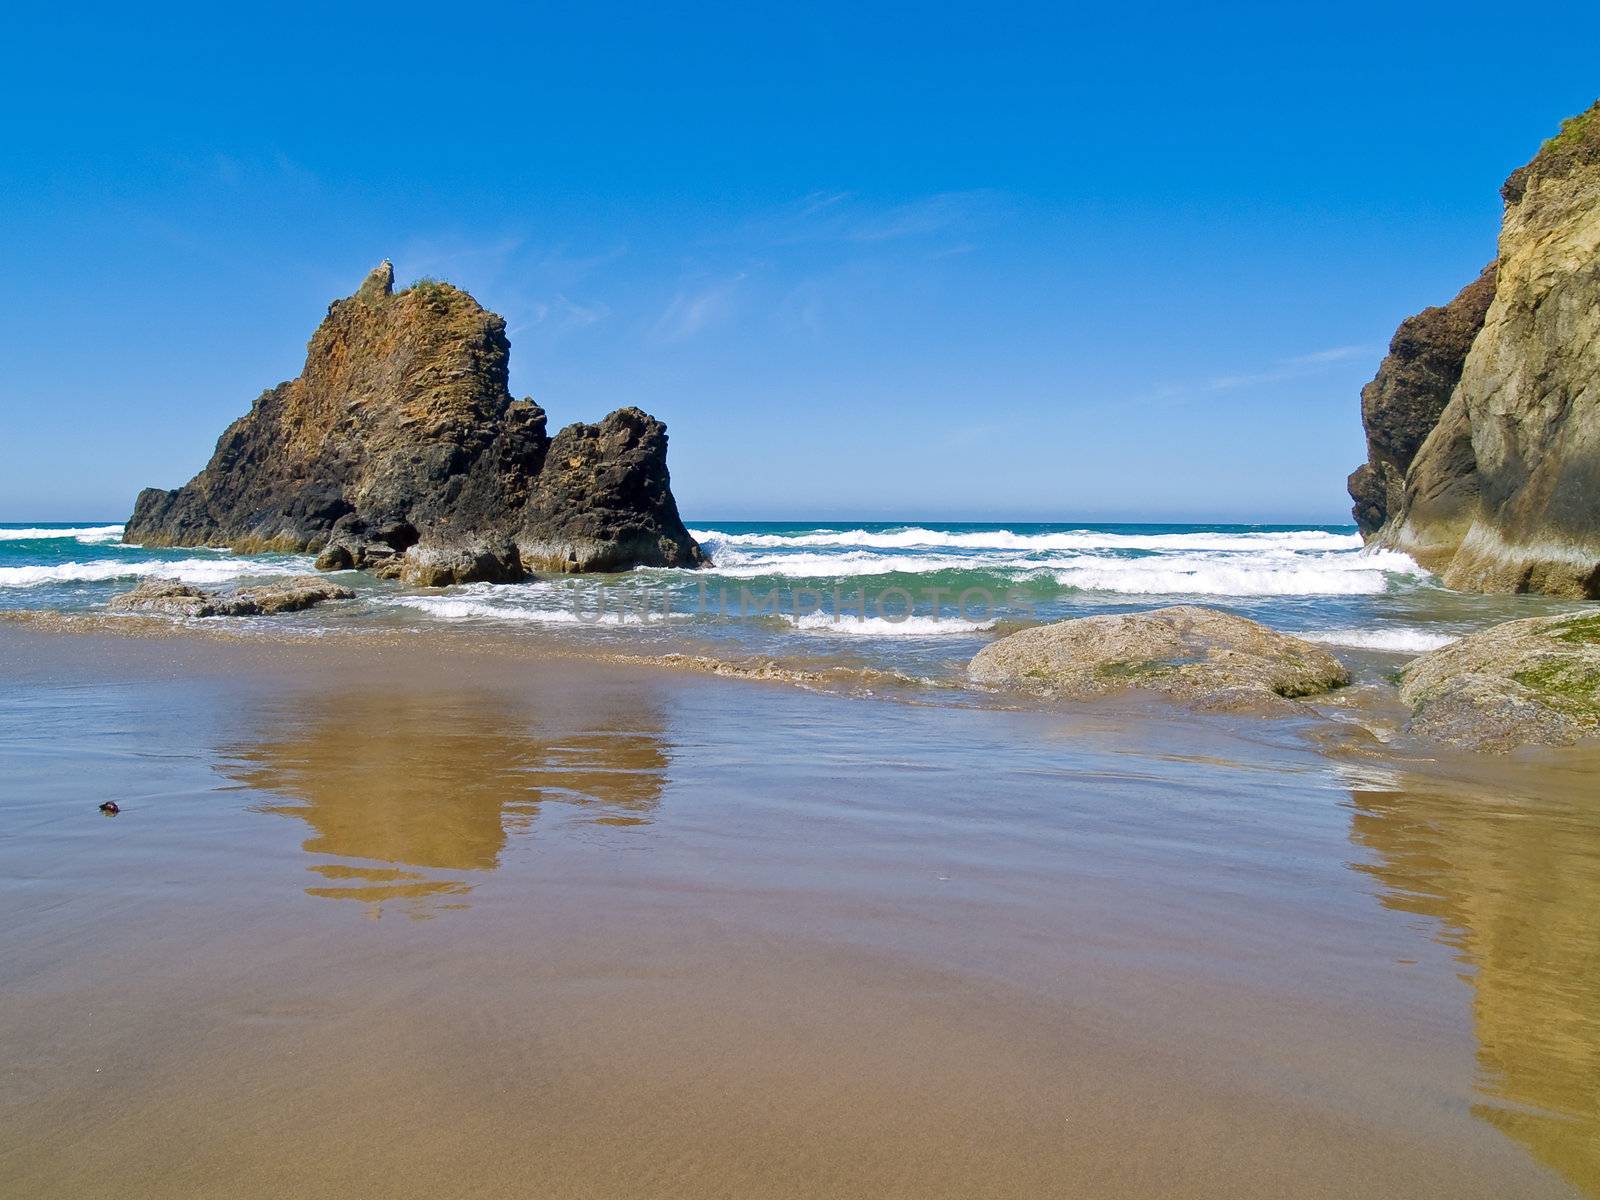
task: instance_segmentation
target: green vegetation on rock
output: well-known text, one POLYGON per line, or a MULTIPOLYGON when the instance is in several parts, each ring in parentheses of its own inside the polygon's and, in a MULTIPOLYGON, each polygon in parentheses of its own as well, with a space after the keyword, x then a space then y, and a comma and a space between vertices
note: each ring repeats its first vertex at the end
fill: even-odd
POLYGON ((1454 589, 1600 599, 1600 493, 1595 487, 1593 452, 1600 423, 1600 399, 1592 383, 1600 374, 1600 279, 1594 269, 1596 239, 1600 237, 1600 102, 1566 121, 1529 162, 1512 173, 1502 189, 1505 205, 1495 264, 1449 304, 1403 321, 1376 376, 1361 393, 1369 459, 1348 480, 1361 532, 1381 546, 1404 551, 1454 589))
POLYGON ((1576 618, 1555 627, 1550 634, 1552 638, 1566 643, 1600 645, 1600 613, 1596 615, 1576 618))
POLYGON ((1589 143, 1600 144, 1600 101, 1586 111, 1563 120, 1558 133, 1544 142, 1541 148, 1541 154, 1553 155, 1574 153, 1589 143))
POLYGON ((1237 615, 1197 606, 1175 606, 1147 611, 1076 619, 1022 629, 987 645, 968 666, 973 681, 999 687, 1017 687, 1061 699, 1086 698, 1127 691, 1146 691, 1199 707, 1293 712, 1295 698, 1323 693, 1350 681, 1347 669, 1321 647, 1278 632, 1237 615))
POLYGON ((1527 744, 1566 745, 1600 733, 1600 614, 1523 619, 1494 626, 1416 659, 1402 671, 1400 696, 1413 710, 1412 733, 1477 749, 1506 750, 1527 744))
POLYGON ((1600 718, 1600 670, 1587 664, 1558 660, 1552 660, 1511 674, 1511 678, 1536 694, 1539 701, 1567 714, 1587 718, 1600 718))

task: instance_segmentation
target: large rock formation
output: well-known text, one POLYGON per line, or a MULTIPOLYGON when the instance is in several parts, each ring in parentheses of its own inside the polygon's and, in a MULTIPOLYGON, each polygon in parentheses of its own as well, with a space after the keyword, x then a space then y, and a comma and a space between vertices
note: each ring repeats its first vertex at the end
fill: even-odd
POLYGON ((1471 345, 1482 327, 1495 287, 1495 264, 1491 264, 1447 305, 1428 308, 1402 322, 1374 379, 1361 390, 1362 416, 1367 438, 1368 460, 1349 477, 1349 492, 1355 501, 1354 516, 1364 536, 1374 535, 1403 504, 1407 472, 1426 438, 1435 429, 1459 380, 1471 345))
POLYGON ((1505 206, 1497 266, 1444 309, 1433 309, 1403 324, 1378 376, 1362 394, 1370 461, 1350 477, 1357 521, 1375 543, 1409 552, 1455 588, 1600 598, 1600 107, 1599 103, 1564 125, 1531 162, 1513 174, 1502 189, 1505 206), (1464 340, 1471 345, 1455 367, 1464 340))
POLYGON ((301 376, 267 391, 223 433, 209 465, 182 489, 142 491, 124 531, 124 540, 151 545, 226 545, 242 552, 317 552, 320 569, 366 567, 422 585, 519 579, 528 570, 608 571, 640 565, 693 567, 705 560, 677 514, 666 464, 665 425, 635 408, 621 408, 596 425, 572 425, 550 439, 544 411, 529 399, 513 400, 508 389, 508 347, 503 320, 448 283, 424 281, 396 294, 389 262, 373 271, 354 296, 334 303, 310 342, 301 376))
POLYGON ((1292 709, 1287 701, 1328 691, 1350 682, 1349 671, 1322 648, 1230 613, 1198 606, 1173 606, 1149 611, 1074 619, 1020 630, 984 647, 969 664, 968 675, 974 682, 1064 699, 1083 699, 1129 690, 1152 691, 1170 699, 1208 709, 1292 709))

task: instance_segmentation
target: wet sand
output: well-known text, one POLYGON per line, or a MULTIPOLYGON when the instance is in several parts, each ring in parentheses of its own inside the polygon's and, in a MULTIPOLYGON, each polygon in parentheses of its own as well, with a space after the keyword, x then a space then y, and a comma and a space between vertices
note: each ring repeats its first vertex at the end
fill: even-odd
POLYGON ((508 652, 490 642, 129 638, 0 629, 0 1193, 8 1197, 353 1195, 619 1197, 1600 1196, 1600 811, 1592 762, 1573 755, 1499 763, 1403 761, 1360 743, 1330 754, 1310 723, 1099 712, 1020 712, 886 703, 767 683, 508 652))

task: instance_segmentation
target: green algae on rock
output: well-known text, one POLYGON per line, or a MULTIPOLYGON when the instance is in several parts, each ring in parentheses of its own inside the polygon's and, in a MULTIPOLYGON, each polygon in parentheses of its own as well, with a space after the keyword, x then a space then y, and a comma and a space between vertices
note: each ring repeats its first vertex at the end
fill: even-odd
POLYGON ((353 591, 328 579, 311 576, 294 576, 280 581, 221 592, 205 590, 175 579, 157 578, 145 580, 131 591, 112 598, 108 605, 114 611, 194 618, 221 616, 259 616, 301 611, 331 600, 355 598, 353 591))

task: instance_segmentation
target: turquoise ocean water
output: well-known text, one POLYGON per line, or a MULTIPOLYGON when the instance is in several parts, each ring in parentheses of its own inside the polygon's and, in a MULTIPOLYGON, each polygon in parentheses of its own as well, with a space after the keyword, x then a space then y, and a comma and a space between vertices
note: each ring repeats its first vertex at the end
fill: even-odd
MULTIPOLYGON (((690 524, 715 565, 704 571, 640 570, 613 576, 543 577, 516 584, 416 589, 347 572, 358 599, 271 621, 304 629, 365 624, 425 631, 445 626, 537 631, 653 654, 674 650, 777 657, 844 656, 853 662, 924 674, 951 671, 986 641, 1020 624, 1177 603, 1212 604, 1335 646, 1398 656, 1419 653, 1489 623, 1562 607, 1541 598, 1474 596, 1451 592, 1403 554, 1365 550, 1351 526, 1132 525, 1128 524, 773 523, 703 521, 690 524)), ((0 524, 0 610, 37 609, 94 612, 145 576, 173 577, 205 586, 231 586, 312 570, 309 556, 247 555, 208 549, 151 550, 122 542, 118 523, 0 524)))

